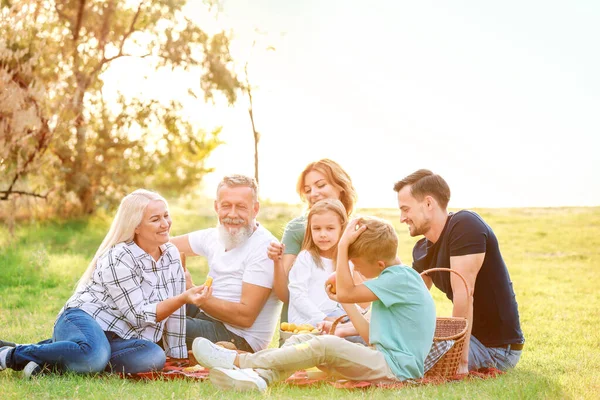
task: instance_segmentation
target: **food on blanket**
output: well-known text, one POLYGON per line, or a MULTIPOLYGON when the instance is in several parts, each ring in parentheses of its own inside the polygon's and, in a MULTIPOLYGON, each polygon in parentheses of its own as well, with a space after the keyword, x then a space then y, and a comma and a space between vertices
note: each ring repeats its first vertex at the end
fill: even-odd
POLYGON ((286 332, 297 333, 318 333, 319 331, 317 328, 310 324, 298 324, 283 322, 280 326, 281 330, 286 332))
POLYGON ((207 276, 205 283, 204 281, 204 286, 208 288, 211 287, 213 280, 214 279, 210 276, 207 276))
POLYGON ((325 283, 325 287, 330 286, 330 291, 334 294, 336 294, 336 272, 333 272, 327 279, 325 283))
POLYGON ((205 370, 207 368, 205 368, 198 364, 195 365, 190 367, 186 367, 182 369, 182 371, 187 372, 196 372, 205 370))

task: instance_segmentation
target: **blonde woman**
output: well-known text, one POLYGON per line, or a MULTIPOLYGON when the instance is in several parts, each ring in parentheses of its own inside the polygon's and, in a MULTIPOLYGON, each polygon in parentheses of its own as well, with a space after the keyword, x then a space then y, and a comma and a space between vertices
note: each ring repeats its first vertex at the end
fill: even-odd
POLYGON ((46 368, 59 371, 70 371, 78 373, 95 373, 105 371, 136 373, 163 369, 166 355, 176 358, 187 358, 185 339, 185 303, 201 305, 211 292, 210 288, 199 286, 185 290, 186 284, 179 253, 174 245, 168 243, 171 221, 166 200, 155 192, 139 189, 126 196, 121 203, 109 231, 81 279, 75 292, 60 312, 55 324, 52 338, 36 344, 0 347, 0 369, 24 370, 24 377, 31 377, 46 368))

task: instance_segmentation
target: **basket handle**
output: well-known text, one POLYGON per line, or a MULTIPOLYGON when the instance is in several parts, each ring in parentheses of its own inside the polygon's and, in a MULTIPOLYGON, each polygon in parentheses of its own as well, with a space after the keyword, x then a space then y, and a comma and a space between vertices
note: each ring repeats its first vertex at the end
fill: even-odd
POLYGON ((422 272, 420 275, 422 276, 426 275, 431 272, 450 272, 456 274, 462 281, 464 285, 467 295, 468 297, 469 291, 469 286, 464 277, 458 272, 452 269, 448 268, 432 268, 422 272))
POLYGON ((335 334, 335 329, 336 331, 337 326, 343 319, 347 317, 347 314, 344 314, 335 319, 330 328, 329 333, 330 334, 335 334))

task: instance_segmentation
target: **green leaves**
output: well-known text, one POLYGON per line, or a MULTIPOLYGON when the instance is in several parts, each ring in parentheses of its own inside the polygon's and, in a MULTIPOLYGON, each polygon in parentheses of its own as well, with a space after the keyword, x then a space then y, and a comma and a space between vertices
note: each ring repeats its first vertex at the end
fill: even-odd
POLYGON ((194 93, 199 85, 205 100, 212 100, 217 92, 222 93, 232 105, 241 86, 233 70, 233 60, 229 52, 229 37, 224 31, 211 36, 183 14, 184 0, 164 0, 123 2, 115 0, 57 0, 53 3, 25 0, 14 4, 3 0, 0 30, 8 33, 0 38, 0 83, 19 94, 21 101, 0 100, 0 144, 4 144, 0 154, 0 199, 4 190, 7 199, 19 184, 29 191, 33 176, 39 187, 52 188, 60 197, 76 198, 82 212, 91 213, 100 204, 115 204, 124 193, 141 186, 172 193, 183 193, 196 187, 207 171, 203 162, 220 143, 218 136, 220 129, 207 133, 184 118, 180 101, 120 96, 108 105, 103 92, 103 74, 116 60, 126 57, 147 58, 155 68, 192 71, 197 74, 199 80, 190 82, 189 92, 194 93))

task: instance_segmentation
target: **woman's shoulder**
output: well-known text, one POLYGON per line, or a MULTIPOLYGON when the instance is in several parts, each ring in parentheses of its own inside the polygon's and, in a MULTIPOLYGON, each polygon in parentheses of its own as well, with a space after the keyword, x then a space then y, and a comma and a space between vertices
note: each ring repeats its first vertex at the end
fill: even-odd
POLYGON ((107 250, 98 260, 98 264, 111 264, 118 260, 123 263, 133 265, 134 264, 133 260, 145 253, 132 241, 129 242, 121 242, 114 245, 107 250))
POLYGON ((302 215, 300 216, 295 218, 288 222, 285 229, 288 230, 297 230, 301 229, 302 231, 306 228, 307 219, 306 215, 302 215))

